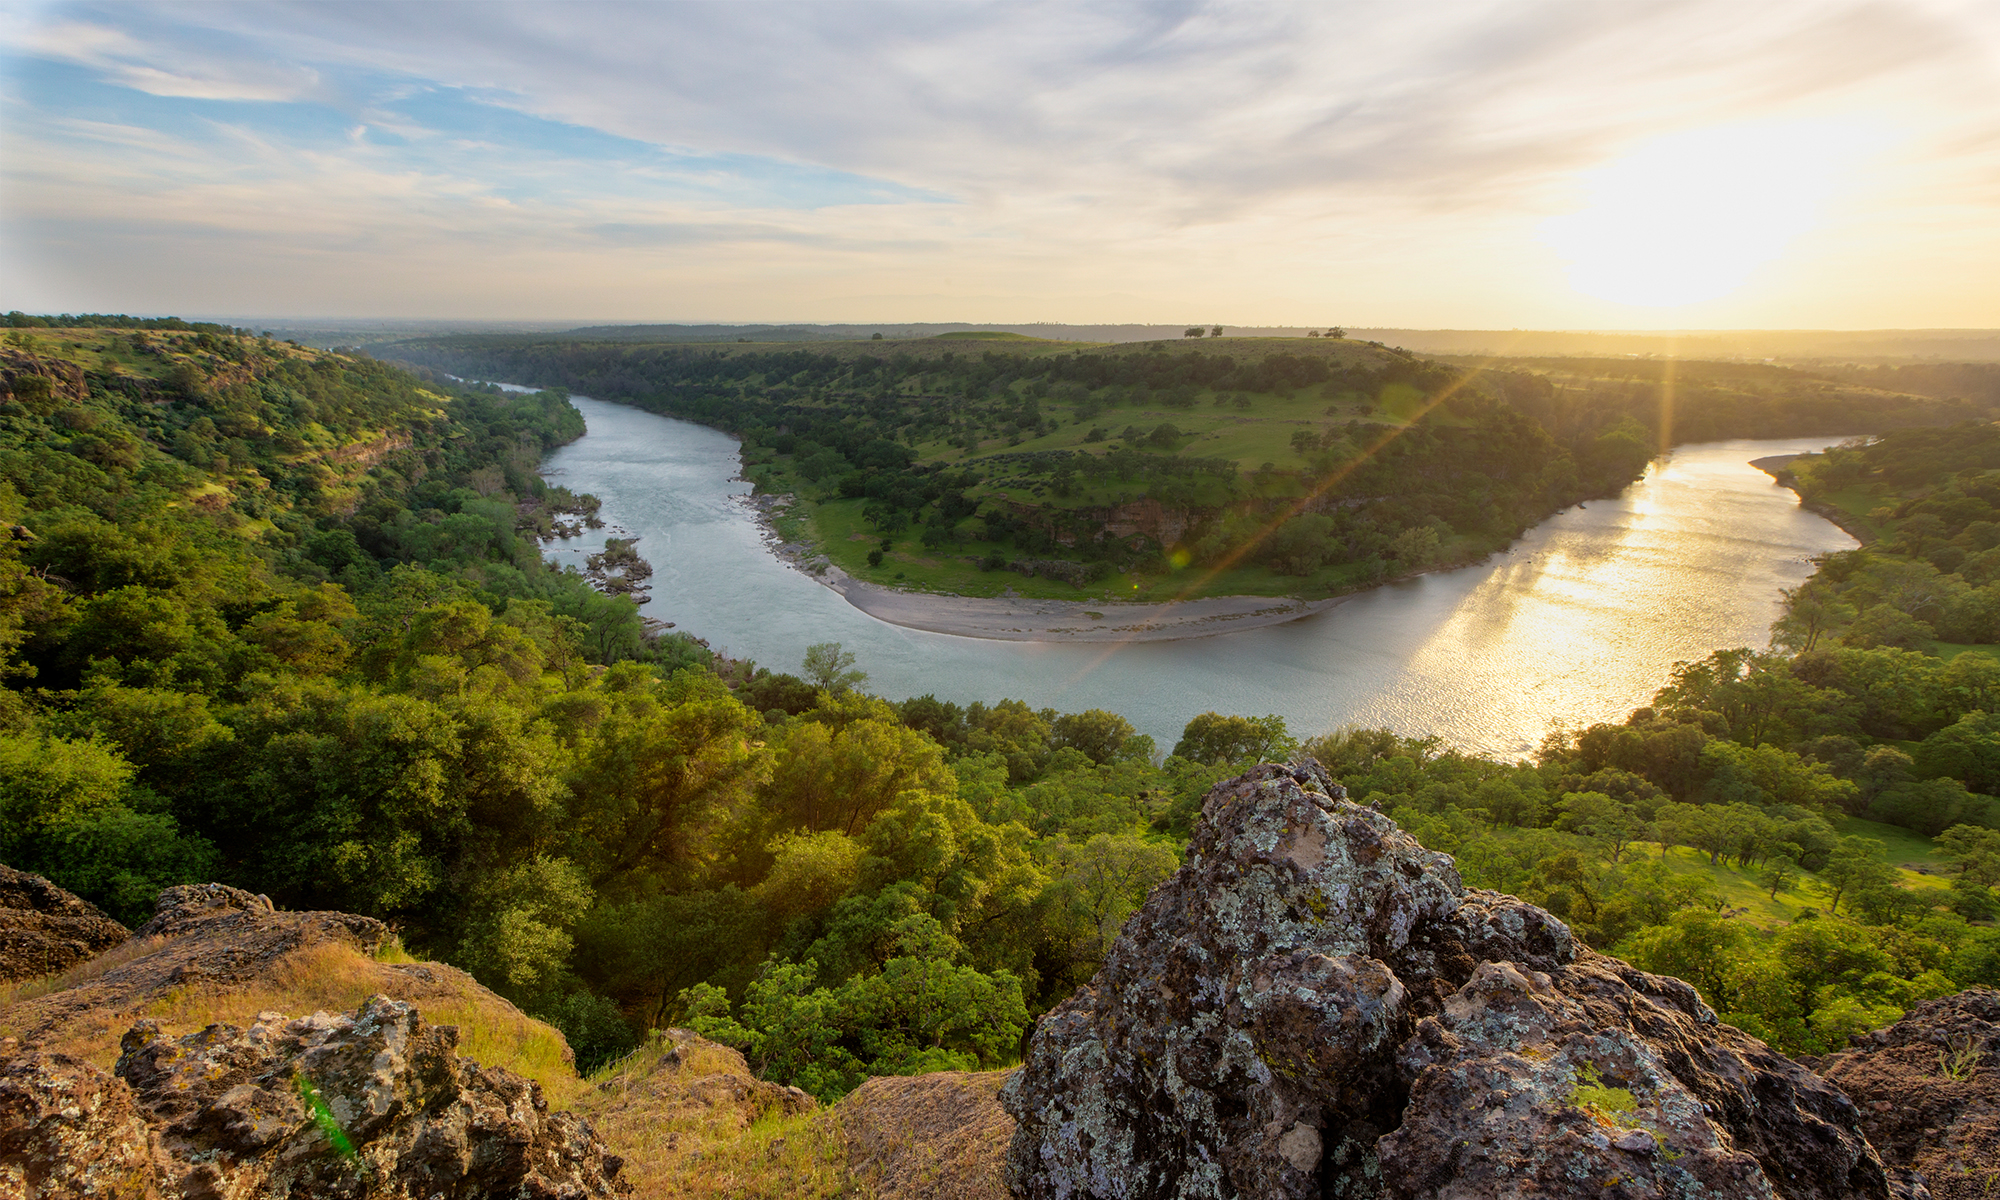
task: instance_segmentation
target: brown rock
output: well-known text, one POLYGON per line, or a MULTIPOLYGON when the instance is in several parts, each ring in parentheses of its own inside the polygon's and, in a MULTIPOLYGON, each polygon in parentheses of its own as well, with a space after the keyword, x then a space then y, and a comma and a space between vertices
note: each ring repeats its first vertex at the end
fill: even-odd
MULTIPOLYGON (((24 1045, 92 1057, 108 1067, 124 1029, 167 996, 216 996, 257 987, 273 993, 260 1008, 292 1003, 303 972, 316 967, 322 975, 360 977, 348 983, 332 1004, 347 1008, 376 991, 412 1000, 485 991, 461 972, 440 964, 376 964, 365 959, 385 943, 390 933, 380 921, 344 913, 273 911, 269 901, 238 889, 212 884, 169 888, 160 896, 155 916, 125 943, 98 960, 104 969, 58 992, 17 1002, 0 1019, 0 1032, 19 1037, 24 1045)), ((331 1007, 326 998, 309 1001, 331 1007)))
POLYGON ((14 982, 59 973, 125 941, 131 933, 95 906, 39 876, 0 865, 0 983, 14 982))
POLYGON ((1184 866, 1128 922, 1094 982, 1040 1021, 1025 1065, 1001 1093, 1019 1126, 1008 1151, 1008 1183, 1026 1200, 1064 1198, 1561 1196, 1775 1196, 1790 1200, 1890 1196, 1890 1184, 1846 1097, 1753 1039, 1721 1025, 1685 982, 1650 976, 1578 948, 1560 920, 1512 897, 1464 888, 1449 857, 1425 850, 1384 815, 1348 802, 1316 763, 1261 766, 1210 791, 1184 866))
POLYGON ((1005 1153, 1016 1124, 999 1103, 998 1092, 1013 1070, 976 1073, 944 1072, 908 1077, 876 1077, 868 1080, 834 1109, 846 1138, 850 1173, 868 1194, 891 1200, 1011 1200, 1003 1179, 1005 1153))
POLYGON ((153 1194, 161 1174, 148 1126, 136 1108, 126 1085, 94 1066, 68 1056, 25 1052, 11 1042, 0 1043, 0 1197, 44 1197, 48 1200, 94 1197, 138 1200, 153 1194))
POLYGON ((1957 995, 1921 1003, 1890 1028, 1854 1037, 1848 1049, 1814 1060, 1815 1067, 1857 1103, 1867 1136, 1891 1168, 1919 1173, 1931 1196, 1941 1200, 1984 1200, 2000 1193, 2000 991, 1977 986, 1957 995))
POLYGON ((465 1199, 493 1196, 580 1198, 618 1195, 621 1160, 607 1152, 588 1124, 568 1112, 551 1112, 536 1084, 501 1068, 485 1068, 457 1054, 457 1029, 428 1025, 409 1004, 377 996, 351 1015, 318 1014, 294 1020, 270 1013, 246 1030, 220 1024, 174 1040, 162 1036, 156 1023, 142 1020, 126 1035, 117 1071, 156 1133, 165 1160, 161 1188, 168 1196, 389 1197, 465 1199))

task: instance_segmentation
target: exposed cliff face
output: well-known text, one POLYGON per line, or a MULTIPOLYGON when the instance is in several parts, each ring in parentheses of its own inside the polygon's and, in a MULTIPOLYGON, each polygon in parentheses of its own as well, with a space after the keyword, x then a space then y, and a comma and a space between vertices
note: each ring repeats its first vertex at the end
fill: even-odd
POLYGON ((1869 1139, 1893 1169, 1919 1171, 1931 1195, 1940 1200, 1987 1200, 2000 1192, 2000 991, 1979 986, 1958 995, 1922 1003, 1891 1027, 1855 1037, 1849 1049, 1815 1060, 1815 1066, 1857 1103, 1869 1139))
POLYGON ((1848 1099, 1814 1075, 1718 1020, 1685 982, 1647 975, 1578 947, 1561 921, 1513 898, 1464 888, 1449 857, 1426 851, 1385 816, 1348 802, 1315 763, 1260 767, 1211 791, 1186 864, 1128 923, 1097 979, 1040 1022, 1025 1066, 1001 1097, 1020 1124, 1009 1150, 1008 1182, 1023 1198, 1355 1197, 1772 1196, 1795 1200, 1890 1196, 1890 1182, 1848 1099))
POLYGON ((0 983, 16 982, 63 971, 127 940, 129 931, 98 908, 37 875, 0 865, 0 983))

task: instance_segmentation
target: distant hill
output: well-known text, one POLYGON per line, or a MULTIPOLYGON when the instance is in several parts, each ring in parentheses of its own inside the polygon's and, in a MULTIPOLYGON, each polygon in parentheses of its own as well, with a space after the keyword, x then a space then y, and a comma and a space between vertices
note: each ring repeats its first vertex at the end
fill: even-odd
MULTIPOLYGON (((1590 330, 1467 330, 1348 326, 1348 339, 1377 342, 1431 356, 1529 358, 1564 357, 1647 357, 1827 364, 1879 365, 1918 362, 2000 362, 2000 329, 1839 331, 1767 330, 1594 331, 1590 330)), ((331 320, 307 321, 230 317, 231 324, 263 330, 313 346, 375 346, 412 338, 464 334, 537 334, 541 340, 637 343, 819 343, 882 340, 910 341, 980 334, 991 340, 1007 340, 1004 335, 1057 342, 1113 344, 1167 340, 1208 341, 1183 337, 1192 324, 919 323, 660 323, 571 326, 561 322, 331 320)), ((1306 339, 1330 326, 1241 326, 1223 324, 1225 337, 1306 339)))

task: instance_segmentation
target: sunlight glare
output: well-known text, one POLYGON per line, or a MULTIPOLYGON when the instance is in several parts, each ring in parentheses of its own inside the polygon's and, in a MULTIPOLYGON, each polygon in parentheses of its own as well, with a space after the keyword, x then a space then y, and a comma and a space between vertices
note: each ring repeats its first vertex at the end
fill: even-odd
POLYGON ((1812 228, 1835 183, 1838 167, 1851 159, 1862 139, 1857 129, 1825 123, 1715 127, 1671 135, 1585 174, 1589 207, 1543 223, 1543 236, 1570 264, 1570 282, 1578 292, 1619 303, 1665 307, 1719 298, 1743 286, 1755 269, 1777 258, 1795 238, 1812 228))

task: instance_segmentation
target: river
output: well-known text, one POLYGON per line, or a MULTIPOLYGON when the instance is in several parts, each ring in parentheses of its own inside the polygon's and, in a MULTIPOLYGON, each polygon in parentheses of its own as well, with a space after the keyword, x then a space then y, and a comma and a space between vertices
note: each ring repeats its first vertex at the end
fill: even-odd
POLYGON ((1068 711, 1100 707, 1122 714, 1167 750, 1188 719, 1204 711, 1282 715, 1295 735, 1308 736, 1346 725, 1380 726, 1503 757, 1529 754, 1552 725, 1616 720, 1647 701, 1676 661, 1699 658, 1718 648, 1765 644, 1784 589, 1809 576, 1812 556, 1856 545, 1847 533, 1799 507, 1793 494, 1747 463, 1755 457, 1820 449, 1831 439, 1745 440, 1678 447, 1615 500, 1594 501, 1557 514, 1486 563, 1382 587, 1298 622, 1196 640, 1092 645, 998 642, 911 630, 879 622, 770 553, 746 504, 734 440, 718 431, 618 405, 573 396, 588 425, 587 436, 548 455, 542 472, 554 481, 601 497, 608 530, 553 545, 550 558, 579 566, 617 528, 636 534, 656 573, 648 615, 672 621, 732 656, 795 672, 812 643, 838 641, 857 655, 870 691, 894 699, 928 693, 957 702, 1011 698, 1068 711))

